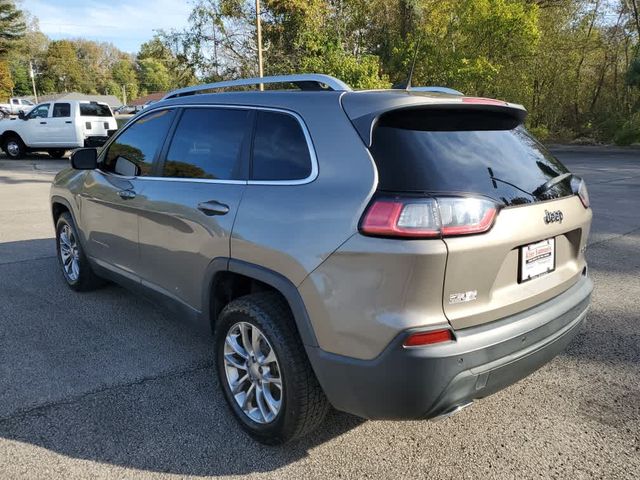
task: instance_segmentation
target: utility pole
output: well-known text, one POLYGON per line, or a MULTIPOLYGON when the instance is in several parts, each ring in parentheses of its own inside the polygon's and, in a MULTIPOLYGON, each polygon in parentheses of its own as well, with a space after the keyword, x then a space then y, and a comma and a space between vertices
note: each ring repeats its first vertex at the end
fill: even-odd
POLYGON ((123 97, 122 102, 123 100, 123 105, 127 106, 127 99, 126 88, 126 84, 123 84, 122 89, 122 93, 123 97))
MULTIPOLYGON (((257 39, 258 61, 259 77, 262 78, 263 76, 263 69, 262 46, 261 19, 260 18, 260 0, 256 0, 256 19, 257 39)), ((259 86, 260 91, 265 90, 262 82, 259 86)))
POLYGON ((32 62, 30 59, 29 64, 30 69, 29 73, 31 78, 33 91, 35 101, 36 105, 38 103, 38 99, 36 91, 35 80, 35 76, 32 62))

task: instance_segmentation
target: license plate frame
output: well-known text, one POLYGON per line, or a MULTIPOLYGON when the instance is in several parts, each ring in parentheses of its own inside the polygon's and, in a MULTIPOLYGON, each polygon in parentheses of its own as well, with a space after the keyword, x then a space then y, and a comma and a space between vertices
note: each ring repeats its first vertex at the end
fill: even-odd
POLYGON ((555 237, 546 239, 519 247, 518 283, 523 283, 546 275, 554 271, 556 267, 556 247, 555 237))

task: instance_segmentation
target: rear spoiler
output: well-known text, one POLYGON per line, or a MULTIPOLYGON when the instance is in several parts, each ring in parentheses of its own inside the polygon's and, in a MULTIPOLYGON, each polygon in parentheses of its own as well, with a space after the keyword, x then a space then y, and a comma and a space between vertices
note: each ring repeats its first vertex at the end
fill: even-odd
POLYGON ((505 125, 512 124, 512 128, 524 122, 528 112, 523 106, 498 100, 473 97, 450 96, 446 102, 440 101, 435 101, 429 97, 424 97, 420 95, 392 96, 384 100, 378 95, 375 102, 369 95, 361 93, 342 95, 342 107, 367 147, 371 147, 373 138, 373 130, 382 117, 390 113, 399 114, 404 112, 413 117, 421 111, 431 110, 436 111, 479 112, 487 112, 493 117, 503 117, 505 125), (378 108, 372 109, 372 103, 378 108))

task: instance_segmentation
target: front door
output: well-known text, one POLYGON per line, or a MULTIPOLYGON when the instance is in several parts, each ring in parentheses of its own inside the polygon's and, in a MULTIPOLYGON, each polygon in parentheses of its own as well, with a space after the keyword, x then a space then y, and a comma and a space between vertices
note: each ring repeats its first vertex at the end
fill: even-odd
POLYGON ((201 312, 201 296, 206 269, 213 259, 230 257, 230 238, 236 214, 246 184, 248 165, 248 147, 253 113, 247 110, 218 107, 191 107, 182 110, 171 142, 167 145, 160 161, 159 178, 141 179, 145 184, 145 206, 139 217, 140 233, 140 268, 142 283, 201 312))
POLYGON ((49 114, 50 104, 46 103, 37 106, 27 114, 24 124, 21 129, 23 140, 27 146, 31 147, 36 146, 42 146, 46 145, 49 139, 49 114))
POLYGON ((174 110, 161 110, 144 116, 119 133, 117 137, 107 145, 100 158, 99 168, 86 176, 81 196, 81 223, 85 229, 86 248, 90 256, 102 266, 134 280, 139 279, 138 224, 139 213, 147 203, 144 178, 152 173, 154 162, 163 145, 174 115, 174 110))

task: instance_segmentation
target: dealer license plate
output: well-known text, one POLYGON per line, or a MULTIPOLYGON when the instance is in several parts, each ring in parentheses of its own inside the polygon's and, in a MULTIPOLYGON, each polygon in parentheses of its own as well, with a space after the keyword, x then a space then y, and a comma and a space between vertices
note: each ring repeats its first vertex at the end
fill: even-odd
POLYGON ((524 282, 551 272, 555 269, 555 239, 551 238, 542 241, 524 246, 520 248, 520 276, 519 281, 524 282))

